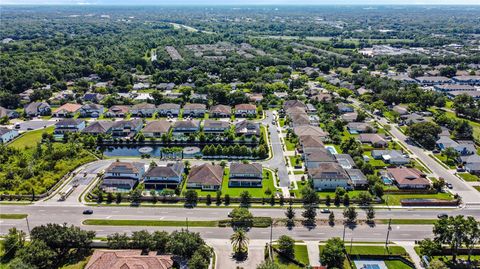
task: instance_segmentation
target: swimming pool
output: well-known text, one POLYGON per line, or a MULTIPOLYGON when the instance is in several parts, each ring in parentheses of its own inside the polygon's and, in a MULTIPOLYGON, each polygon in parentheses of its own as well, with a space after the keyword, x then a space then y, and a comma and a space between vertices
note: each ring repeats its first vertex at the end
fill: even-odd
POLYGON ((338 152, 336 150, 334 146, 325 146, 326 149, 332 154, 337 154, 338 152))

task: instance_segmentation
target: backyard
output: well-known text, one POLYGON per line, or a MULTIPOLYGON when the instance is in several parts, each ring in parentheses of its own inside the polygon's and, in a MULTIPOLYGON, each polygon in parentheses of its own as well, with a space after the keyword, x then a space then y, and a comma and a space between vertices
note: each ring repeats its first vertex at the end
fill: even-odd
POLYGON ((54 132, 54 126, 51 126, 44 129, 41 129, 27 132, 22 135, 15 140, 10 143, 9 146, 19 149, 22 149, 28 147, 34 147, 39 142, 41 142, 43 133, 46 132, 50 134, 54 132))

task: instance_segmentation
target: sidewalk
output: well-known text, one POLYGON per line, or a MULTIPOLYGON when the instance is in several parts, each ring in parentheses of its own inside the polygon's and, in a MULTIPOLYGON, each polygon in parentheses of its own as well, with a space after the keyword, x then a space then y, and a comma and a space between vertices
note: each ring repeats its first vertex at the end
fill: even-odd
POLYGON ((306 244, 309 257, 309 260, 310 266, 321 266, 320 260, 319 243, 318 241, 305 241, 306 244))
POLYGON ((411 258, 414 263, 416 268, 419 269, 423 268, 421 264, 421 259, 416 252, 414 248, 415 244, 415 243, 410 241, 406 242, 404 241, 394 241, 395 244, 404 248, 407 252, 411 258))
POLYGON ((213 247, 216 255, 216 268, 222 269, 225 268, 235 268, 239 267, 244 268, 255 268, 264 261, 264 250, 265 244, 269 241, 265 240, 250 240, 248 251, 248 258, 244 261, 239 261, 235 260, 232 256, 233 253, 232 246, 229 240, 208 239, 204 241, 206 241, 209 246, 213 247))

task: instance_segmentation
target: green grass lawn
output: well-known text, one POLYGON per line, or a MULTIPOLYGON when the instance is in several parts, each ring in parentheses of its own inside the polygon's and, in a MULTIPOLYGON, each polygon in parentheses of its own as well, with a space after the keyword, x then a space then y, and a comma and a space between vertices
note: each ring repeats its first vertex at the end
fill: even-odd
POLYGON ((453 198, 450 194, 446 193, 439 193, 435 194, 386 194, 382 197, 384 201, 390 205, 401 205, 400 201, 403 199, 432 199, 449 200, 453 200, 453 198))
MULTIPOLYGON (((274 186, 273 175, 271 171, 266 169, 263 170, 263 181, 262 188, 248 187, 250 188, 244 187, 229 187, 228 184, 229 170, 230 169, 226 168, 222 183, 221 192, 223 197, 228 194, 232 197, 239 197, 243 191, 248 191, 252 197, 269 197, 269 195, 266 195, 265 192, 268 188, 273 193, 275 193, 276 189, 274 186)), ((199 189, 195 189, 200 197, 206 197, 209 193, 213 199, 216 197, 216 191, 204 191, 199 189)), ((184 188, 182 192, 186 191, 186 184, 184 184, 184 188)))
MULTIPOLYGON (((294 246, 295 254, 294 252, 295 260, 304 264, 307 265, 309 264, 309 258, 308 254, 307 247, 306 245, 296 245, 294 246)), ((305 268, 292 263, 286 259, 282 259, 282 257, 278 255, 275 254, 275 255, 274 259, 276 263, 282 266, 281 268, 284 269, 294 269, 305 268)), ((275 243, 273 246, 276 247, 275 243)))
MULTIPOLYGON (((472 126, 473 130, 473 136, 476 141, 480 141, 480 123, 466 119, 458 117, 453 112, 445 111, 445 113, 448 117, 456 119, 460 119, 468 121, 471 126, 472 126)), ((432 111, 436 111, 436 109, 429 109, 432 111)))
POLYGON ((285 118, 281 118, 280 117, 279 122, 280 127, 284 127, 285 125, 285 118))
POLYGON ((384 261, 388 269, 410 269, 413 268, 399 260, 386 260, 384 261))
POLYGON ((23 219, 27 217, 29 215, 27 214, 0 214, 0 219, 23 219))
MULTIPOLYGON (((186 221, 181 221, 171 220, 173 221, 165 220, 122 220, 100 219, 87 219, 82 222, 83 225, 88 225, 111 226, 148 226, 171 227, 186 227, 187 225, 186 221)), ((188 221, 188 227, 218 227, 218 221, 188 221)))
POLYGON ((372 157, 371 152, 372 151, 367 151, 362 154, 365 155, 369 157, 369 162, 373 167, 377 168, 381 168, 386 167, 386 165, 383 160, 377 160, 372 157))
MULTIPOLYGON (((437 219, 392 219, 391 222, 392 225, 432 225, 432 224, 436 223, 437 219)), ((375 223, 380 224, 388 224, 390 220, 386 219, 377 219, 376 218, 375 223)))
POLYGON ((397 255, 406 256, 408 255, 406 251, 403 247, 397 246, 392 246, 388 247, 388 252, 384 246, 373 246, 369 245, 363 246, 364 245, 358 246, 359 245, 355 246, 351 246, 353 247, 351 249, 350 246, 346 246, 346 252, 353 256, 356 255, 369 255, 367 254, 374 255, 397 255))
POLYGON ((39 142, 41 142, 42 138, 42 134, 45 132, 49 133, 53 133, 54 129, 54 126, 51 126, 44 129, 41 129, 27 132, 15 140, 11 143, 8 145, 18 149, 22 149, 26 147, 34 147, 39 142))
POLYGON ((288 151, 294 151, 296 147, 296 143, 295 143, 286 137, 284 139, 287 152, 288 151))
POLYGON ((451 169, 455 169, 456 167, 456 165, 454 161, 450 159, 447 162, 447 157, 445 155, 439 154, 434 154, 436 158, 443 162, 446 165, 451 169))
POLYGON ((475 189, 480 192, 480 186, 474 186, 475 189))
POLYGON ((90 256, 82 260, 72 264, 68 264, 61 267, 59 268, 62 269, 81 269, 85 268, 90 258, 90 256))
POLYGON ((466 181, 474 182, 476 181, 480 181, 480 177, 477 176, 469 173, 458 173, 459 176, 466 181))
POLYGON ((295 156, 290 156, 288 157, 291 165, 293 167, 295 167, 298 161, 298 166, 302 166, 303 161, 302 163, 301 156, 299 155, 295 156))

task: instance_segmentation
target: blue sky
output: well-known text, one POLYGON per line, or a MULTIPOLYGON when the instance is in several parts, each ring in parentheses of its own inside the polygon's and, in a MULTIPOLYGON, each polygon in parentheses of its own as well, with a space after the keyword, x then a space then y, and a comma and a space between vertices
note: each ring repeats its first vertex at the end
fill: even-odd
POLYGON ((396 5, 415 4, 420 5, 424 4, 431 5, 447 5, 451 4, 456 5, 480 5, 480 0, 395 0, 298 0, 294 1, 290 0, 178 0, 174 1, 168 0, 0 0, 0 4, 40 4, 44 5, 55 4, 61 4, 80 5, 84 4, 97 5, 326 5, 330 4, 345 5, 377 5, 392 4, 396 5))

